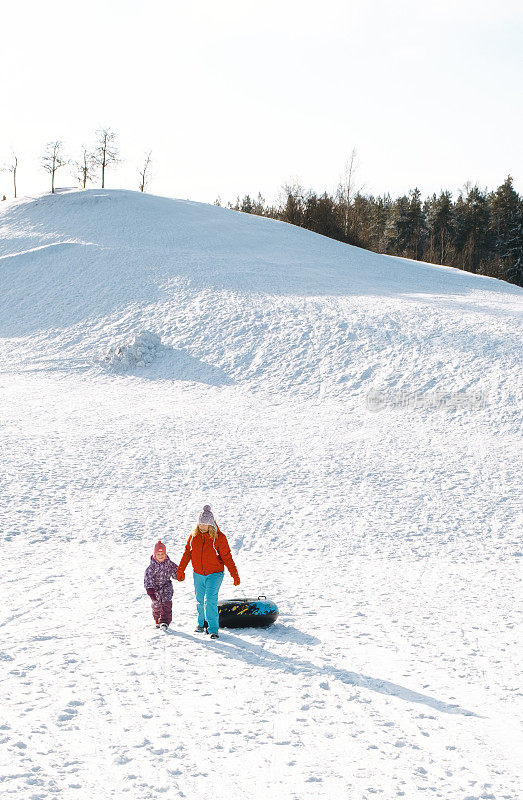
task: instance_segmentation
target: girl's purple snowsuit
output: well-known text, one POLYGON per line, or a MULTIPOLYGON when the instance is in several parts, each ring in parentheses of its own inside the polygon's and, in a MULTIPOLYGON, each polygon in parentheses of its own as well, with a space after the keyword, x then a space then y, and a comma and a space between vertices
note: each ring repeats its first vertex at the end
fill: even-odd
POLYGON ((172 620, 172 605, 173 587, 170 578, 176 576, 178 565, 171 561, 168 556, 160 563, 151 555, 151 561, 145 572, 144 583, 146 591, 152 589, 156 594, 156 600, 152 600, 152 611, 154 619, 158 623, 166 623, 168 626, 172 620))

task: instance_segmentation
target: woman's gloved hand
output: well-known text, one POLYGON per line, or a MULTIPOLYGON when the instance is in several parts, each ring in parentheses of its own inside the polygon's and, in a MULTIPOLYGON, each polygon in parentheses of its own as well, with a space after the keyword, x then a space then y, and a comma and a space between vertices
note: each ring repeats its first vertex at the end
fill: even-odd
POLYGON ((176 576, 177 580, 181 582, 185 580, 185 575, 183 571, 181 571, 178 569, 176 576))
POLYGON ((240 584, 240 579, 238 575, 234 580, 234 586, 239 586, 240 584))

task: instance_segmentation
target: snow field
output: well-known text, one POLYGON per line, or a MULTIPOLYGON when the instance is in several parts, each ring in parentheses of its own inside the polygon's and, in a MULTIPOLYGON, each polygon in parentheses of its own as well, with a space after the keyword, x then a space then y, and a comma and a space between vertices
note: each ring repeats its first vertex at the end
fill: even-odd
MULTIPOLYGON (((198 454, 209 440, 213 422, 234 388, 209 391, 150 387, 135 379, 125 379, 116 398, 110 381, 22 376, 7 404, 18 417, 25 398, 27 419, 38 420, 38 429, 18 438, 18 468, 28 483, 12 481, 7 507, 20 509, 7 551, 3 608, 10 608, 2 651, 8 670, 9 719, 17 722, 3 732, 9 758, 6 771, 8 789, 27 792, 35 779, 41 796, 75 796, 75 786, 153 797, 167 790, 175 796, 205 796, 214 784, 219 797, 234 790, 252 797, 283 790, 290 797, 395 795, 413 797, 423 789, 436 796, 516 796, 514 691, 518 666, 517 627, 521 575, 512 563, 516 542, 493 482, 485 501, 498 508, 498 528, 476 545, 486 513, 476 498, 477 527, 461 533, 463 494, 450 495, 442 522, 438 496, 440 484, 427 487, 425 469, 411 469, 408 452, 394 479, 376 492, 372 479, 385 452, 376 443, 360 450, 350 472, 350 439, 357 425, 342 428, 333 410, 318 432, 318 406, 290 405, 286 413, 266 401, 264 419, 286 418, 277 437, 269 438, 253 417, 253 399, 238 399, 234 414, 222 414, 215 456, 203 471, 198 454), (190 577, 176 588, 173 630, 162 637, 153 627, 141 582, 151 545, 161 530, 173 558, 179 558, 192 518, 190 511, 201 494, 237 516, 223 519, 247 594, 263 592, 278 599, 282 617, 268 632, 224 631, 216 647, 192 633, 195 619, 190 577), (352 519, 358 509, 335 482, 340 470, 357 489, 361 517, 348 536, 342 515, 352 519), (332 426, 337 432, 338 470, 329 475, 324 465, 333 462, 329 438, 321 435, 332 426), (293 451, 299 429, 309 431, 308 447, 293 451), (263 465, 281 462, 288 463, 277 480, 263 465), (18 552, 32 567, 21 580, 18 552), (66 413, 58 420, 52 401, 57 397, 66 413), (151 413, 152 404, 165 410, 157 421, 151 413), (253 436, 250 443, 243 434, 249 419, 253 436), (341 510, 342 522, 324 525, 341 510), (397 494, 408 477, 409 491, 397 494)), ((413 452, 426 452, 431 437, 418 428, 413 452)), ((226 577, 222 596, 235 596, 231 580, 226 577)))
MULTIPOLYGON (((204 206, 116 192, 80 192, 13 205, 4 213, 0 315, 1 526, 0 661, 3 700, 0 727, 0 778, 3 795, 28 798, 128 797, 249 798, 442 798, 453 800, 520 799, 521 552, 521 291, 498 282, 365 253, 287 226, 204 206), (267 631, 225 631, 212 643, 193 633, 195 617, 191 570, 175 589, 173 626, 166 635, 155 629, 142 582, 153 544, 160 535, 177 561, 203 502, 210 502, 231 545, 246 595, 266 594, 279 604, 280 620, 267 631), (130 343, 144 329, 160 337, 161 346, 149 366, 130 363, 116 373, 100 361, 112 341, 130 343), (373 388, 383 401, 378 410, 368 405, 373 388)), ((220 596, 237 595, 227 575, 220 596)))

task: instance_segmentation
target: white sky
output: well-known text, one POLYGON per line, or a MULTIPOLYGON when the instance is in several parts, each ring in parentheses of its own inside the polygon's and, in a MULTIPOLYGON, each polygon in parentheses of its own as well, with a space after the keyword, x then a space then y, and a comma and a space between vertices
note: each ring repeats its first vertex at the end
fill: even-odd
MULTIPOLYGON (((78 157, 82 143, 92 145, 95 129, 106 126, 116 130, 124 163, 107 174, 107 188, 138 188, 138 169, 145 151, 153 149, 154 171, 150 192, 212 202, 219 194, 224 202, 242 194, 260 192, 272 202, 282 184, 296 179, 306 188, 334 191, 354 145, 358 154, 357 182, 365 192, 401 194, 418 185, 423 195, 445 188, 456 190, 467 180, 495 189, 510 172, 519 191, 523 192, 523 4, 512 0, 282 0, 95 0, 82 4, 64 0, 2 0, 0 10, 0 105, 0 164, 7 162, 14 147, 19 159, 19 195, 45 190, 50 182, 38 163, 47 141, 61 138, 68 156, 78 157)), ((0 172, 0 192, 11 195, 11 176, 0 172)), ((65 168, 58 174, 57 185, 73 185, 65 168)))

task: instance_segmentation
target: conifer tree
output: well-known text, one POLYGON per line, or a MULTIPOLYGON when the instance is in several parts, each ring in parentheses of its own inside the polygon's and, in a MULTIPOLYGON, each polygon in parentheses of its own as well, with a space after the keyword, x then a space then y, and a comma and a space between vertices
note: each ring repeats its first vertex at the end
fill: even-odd
POLYGON ((410 195, 408 219, 410 227, 410 240, 408 246, 411 257, 417 260, 422 257, 426 236, 426 220, 421 201, 421 193, 417 187, 410 195))
POLYGON ((241 203, 240 209, 239 210, 245 213, 253 213, 253 209, 254 207, 251 199, 249 195, 247 195, 249 194, 245 195, 241 203))
POLYGON ((389 194, 372 199, 372 210, 370 224, 370 231, 372 246, 373 249, 380 253, 385 252, 390 224, 391 224, 393 204, 389 194))
POLYGON ((302 188, 297 184, 286 184, 283 188, 284 198, 281 210, 281 219, 292 224, 300 226, 303 224, 304 214, 304 201, 302 188))
POLYGON ((387 246, 394 255, 401 255, 406 253, 411 237, 410 203, 408 197, 404 195, 395 201, 392 214, 392 223, 387 246))
POLYGON ((252 213, 260 216, 264 216, 266 212, 265 209, 265 200, 262 196, 260 192, 258 192, 257 200, 253 202, 253 209, 252 213))
POLYGON ((485 192, 475 186, 468 191, 464 206, 463 229, 462 234, 466 235, 461 250, 462 268, 475 273, 482 272, 483 263, 488 251, 489 237, 489 220, 490 216, 488 200, 485 192))
POLYGON ((523 212, 521 199, 513 187, 512 177, 509 175, 503 184, 491 195, 490 202, 491 217, 490 226, 493 235, 492 248, 495 256, 500 262, 502 276, 517 281, 523 261, 523 212))
POLYGON ((303 225, 307 228, 323 235, 338 239, 344 239, 344 233, 339 221, 336 211, 335 203, 328 193, 323 193, 319 198, 315 193, 311 192, 306 196, 303 217, 303 225))
POLYGON ((431 262, 442 264, 446 263, 451 247, 453 231, 453 213, 452 196, 449 191, 442 191, 438 197, 434 194, 430 200, 426 202, 426 213, 428 232, 428 257, 431 262))

